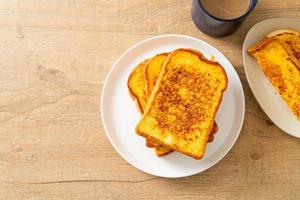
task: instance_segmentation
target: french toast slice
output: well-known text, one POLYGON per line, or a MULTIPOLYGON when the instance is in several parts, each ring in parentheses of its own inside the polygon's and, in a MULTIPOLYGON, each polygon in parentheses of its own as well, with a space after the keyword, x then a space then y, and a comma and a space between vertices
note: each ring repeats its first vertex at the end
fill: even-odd
MULTIPOLYGON (((147 84, 147 77, 143 77, 144 72, 147 68, 149 62, 153 59, 158 59, 158 61, 152 61, 150 66, 148 69, 148 73, 145 73, 145 76, 149 75, 148 80, 151 79, 152 81, 148 84, 151 89, 151 93, 154 86, 158 75, 152 75, 152 73, 159 73, 162 67, 162 63, 163 64, 160 59, 169 53, 163 53, 157 55, 150 59, 145 60, 136 66, 130 75, 128 81, 128 86, 130 94, 135 100, 138 108, 142 114, 147 102, 147 94, 145 99, 145 96, 147 84)), ((156 147, 155 149, 157 157, 158 156, 162 156, 174 151, 170 149, 154 142, 148 139, 146 139, 146 145, 151 148, 152 147, 156 147)), ((214 137, 214 133, 216 133, 218 129, 217 125, 218 124, 214 123, 214 127, 211 132, 208 142, 212 142, 214 137)))
POLYGON ((278 34, 278 32, 275 34, 268 34, 267 37, 257 44, 256 44, 248 49, 248 53, 257 59, 258 64, 263 71, 266 76, 285 101, 289 107, 296 116, 299 121, 300 119, 300 61, 300 38, 299 34, 291 33, 284 33, 278 34))
POLYGON ((169 53, 162 53, 156 55, 150 59, 146 67, 145 68, 145 72, 146 90, 146 94, 149 98, 155 85, 157 79, 159 75, 164 62, 167 57, 169 53))
MULTIPOLYGON (((128 85, 130 95, 135 101, 138 108, 141 113, 143 113, 147 103, 146 88, 146 84, 144 74, 145 76, 145 69, 148 64, 149 60, 148 58, 137 65, 133 70, 130 75, 128 79, 127 85, 128 85)), ((161 156, 165 155, 172 151, 172 150, 162 146, 146 138, 146 146, 152 148, 150 147, 155 147, 156 155, 161 156)))
POLYGON ((130 96, 134 99, 140 112, 143 113, 147 103, 146 89, 145 86, 146 84, 144 76, 145 67, 146 67, 149 61, 149 59, 146 59, 137 65, 133 70, 129 76, 127 84, 129 91, 130 96))
MULTIPOLYGON (((151 94, 156 82, 163 65, 163 64, 169 53, 162 53, 156 55, 150 59, 145 69, 146 93, 148 99, 149 98, 151 94)), ((146 145, 149 147, 156 147, 155 150, 157 156, 162 156, 167 154, 174 151, 162 145, 155 143, 156 142, 149 140, 151 139, 146 139, 146 145)), ((218 129, 217 125, 214 121, 214 127, 211 132, 208 142, 212 142, 214 138, 214 133, 216 133, 218 129)))
MULTIPOLYGON (((147 65, 150 59, 146 59, 140 63, 134 68, 129 77, 128 80, 127 84, 129 91, 130 96, 134 99, 138 108, 142 115, 142 113, 143 113, 147 103, 146 86, 146 84, 144 74, 145 68, 147 65)), ((152 147, 158 147, 159 145, 146 138, 146 146, 151 148, 152 147)), ((160 156, 167 154, 171 150, 166 151, 162 148, 159 149, 161 150, 156 153, 159 157, 160 156)))
POLYGON ((267 34, 266 38, 274 38, 278 39, 281 44, 285 49, 289 55, 292 62, 294 62, 296 66, 300 69, 299 67, 300 65, 300 32, 294 31, 296 30, 284 29, 280 29, 282 30, 277 30, 267 34))
MULTIPOLYGON (((146 94, 147 98, 149 98, 151 94, 155 84, 160 72, 164 62, 168 55, 168 53, 162 53, 156 55, 150 59, 146 67, 145 68, 145 72, 146 90, 146 94)), ((162 145, 158 144, 153 141, 149 140, 151 139, 146 139, 146 145, 149 147, 156 147, 155 150, 157 156, 162 156, 167 154, 174 151, 162 145)))
POLYGON ((196 159, 201 159, 204 154, 206 146, 212 130, 216 113, 227 85, 227 76, 222 66, 217 62, 211 61, 204 57, 200 52, 190 49, 177 49, 170 54, 165 61, 157 81, 151 94, 142 117, 136 128, 136 132, 140 135, 150 139, 169 148, 180 152, 190 156, 196 159))

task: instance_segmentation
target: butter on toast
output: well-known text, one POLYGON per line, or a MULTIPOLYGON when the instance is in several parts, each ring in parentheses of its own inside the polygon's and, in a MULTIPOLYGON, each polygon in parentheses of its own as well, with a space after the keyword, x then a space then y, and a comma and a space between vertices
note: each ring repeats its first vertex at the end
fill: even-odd
POLYGON ((169 148, 183 153, 199 160, 203 157, 205 150, 214 122, 215 116, 222 98, 224 92, 227 87, 227 76, 222 66, 217 62, 210 61, 197 51, 189 49, 177 49, 168 56, 161 71, 152 93, 149 99, 142 118, 136 128, 136 132, 140 135, 150 139, 169 148))
POLYGON ((259 65, 263 71, 266 76, 285 101, 294 114, 297 116, 298 120, 300 120, 300 53, 300 38, 299 34, 292 33, 283 33, 279 34, 278 33, 274 34, 268 34, 267 37, 257 44, 256 44, 248 49, 248 53, 257 59, 259 65))

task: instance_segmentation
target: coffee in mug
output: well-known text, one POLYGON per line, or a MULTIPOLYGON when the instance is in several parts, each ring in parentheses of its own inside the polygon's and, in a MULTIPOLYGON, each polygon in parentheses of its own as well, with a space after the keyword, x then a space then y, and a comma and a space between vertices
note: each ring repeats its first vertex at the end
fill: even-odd
POLYGON ((233 19, 237 18, 241 16, 247 12, 250 4, 250 0, 200 0, 201 3, 204 9, 210 14, 218 18, 227 20, 229 19, 233 19))
POLYGON ((192 18, 196 26, 203 32, 211 36, 218 37, 225 36, 235 32, 255 7, 258 1, 259 0, 192 0, 192 18))

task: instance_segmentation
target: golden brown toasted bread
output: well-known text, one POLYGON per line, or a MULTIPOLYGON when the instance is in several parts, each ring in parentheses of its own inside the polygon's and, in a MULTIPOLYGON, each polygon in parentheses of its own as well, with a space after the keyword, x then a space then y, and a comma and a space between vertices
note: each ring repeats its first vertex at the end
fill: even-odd
POLYGON ((145 68, 145 73, 146 89, 146 93, 147 97, 150 97, 151 94, 155 84, 160 72, 164 62, 167 57, 169 53, 162 53, 156 55, 150 59, 146 67, 145 68))
MULTIPOLYGON (((140 112, 143 113, 145 107, 147 102, 146 89, 146 84, 144 74, 146 66, 148 65, 149 59, 147 59, 136 66, 131 73, 128 79, 128 84, 129 92, 132 97, 135 101, 140 112)), ((158 156, 162 156, 172 151, 172 150, 166 148, 148 139, 146 139, 146 146, 151 147, 156 147, 155 151, 158 156)))
MULTIPOLYGON (((133 70, 130 75, 128 79, 127 86, 128 84, 129 92, 130 96, 134 99, 138 108, 142 114, 146 106, 147 101, 146 90, 146 84, 144 76, 145 67, 146 67, 150 59, 146 59, 137 65, 133 70)), ((150 140, 146 139, 146 146, 151 147, 155 147, 159 146, 150 140)), ((161 152, 161 151, 156 154, 160 156, 161 156, 166 154, 171 151, 165 152, 161 152)))
POLYGON ((263 71, 266 76, 285 101, 296 116, 300 121, 300 53, 300 34, 294 31, 285 31, 280 30, 267 35, 267 37, 257 44, 256 44, 248 49, 248 53, 257 59, 259 65, 263 71))
MULTIPOLYGON (((145 68, 145 73, 146 89, 147 87, 146 92, 147 98, 149 98, 151 94, 156 82, 163 65, 163 64, 169 53, 162 53, 156 55, 149 60, 148 64, 145 68)), ((156 147, 155 151, 157 156, 162 156, 172 152, 172 150, 162 145, 158 144, 154 142, 149 139, 146 139, 146 145, 149 147, 156 147)), ((208 142, 212 142, 214 138, 214 133, 216 133, 218 128, 216 123, 214 121, 214 127, 211 132, 210 137, 208 142)), ((210 58, 214 60, 214 57, 210 58)))
MULTIPOLYGON (((146 90, 146 84, 144 74, 145 76, 145 69, 148 64, 149 60, 148 58, 137 65, 133 70, 130 75, 128 79, 128 83, 127 83, 131 97, 135 100, 137 106, 140 112, 143 113, 144 109, 146 106, 147 101, 146 90)), ((146 146, 151 147, 157 147, 156 149, 156 153, 158 156, 162 156, 172 151, 172 150, 164 148, 148 139, 146 139, 146 146)))
MULTIPOLYGON (((146 94, 147 98, 149 98, 151 94, 155 84, 160 72, 164 62, 168 55, 168 53, 162 53, 156 55, 150 59, 146 67, 145 68, 145 72, 146 90, 146 94)), ((155 151, 157 156, 162 156, 172 152, 172 150, 168 148, 154 142, 149 139, 146 139, 146 145, 149 147, 156 147, 155 151)))
MULTIPOLYGON (((164 56, 169 54, 167 53, 163 53, 155 56, 142 62, 136 67, 134 69, 130 75, 128 81, 128 85, 131 96, 134 98, 137 103, 139 109, 142 114, 146 104, 145 94, 147 85, 150 88, 151 92, 154 86, 158 76, 157 73, 159 73, 161 69, 163 64, 161 58, 163 57, 167 58, 164 56), (147 77, 143 78, 143 73, 147 68, 149 61, 150 60, 151 64, 148 68, 148 72, 144 74, 149 77, 148 78, 148 80, 152 80, 147 84, 147 81, 146 83, 146 88, 145 86, 145 82, 147 79, 147 77), (152 73, 156 73, 156 75, 152 75, 152 73)), ((146 139, 146 145, 149 147, 156 147, 155 151, 158 156, 162 156, 167 154, 173 150, 158 144, 148 139, 146 139)), ((214 127, 211 132, 208 142, 212 142, 214 137, 214 133, 216 133, 218 129, 217 125, 218 124, 214 123, 214 127)))
POLYGON ((141 120, 136 128, 137 133, 158 143, 166 146, 171 149, 181 152, 197 159, 202 158, 214 123, 214 118, 222 98, 223 93, 227 86, 227 77, 225 71, 219 63, 207 60, 200 52, 190 49, 177 49, 170 54, 165 61, 156 84, 150 97, 141 120))
POLYGON ((143 113, 145 106, 146 108, 147 100, 146 91, 145 86, 146 84, 144 76, 145 67, 146 67, 149 61, 149 59, 147 59, 137 65, 133 70, 130 75, 128 79, 127 85, 131 96, 135 101, 141 113, 143 113))
POLYGON ((295 64, 298 68, 300 65, 300 33, 294 30, 288 29, 280 29, 267 34, 266 38, 274 38, 278 39, 287 52, 290 56, 290 58, 295 64))

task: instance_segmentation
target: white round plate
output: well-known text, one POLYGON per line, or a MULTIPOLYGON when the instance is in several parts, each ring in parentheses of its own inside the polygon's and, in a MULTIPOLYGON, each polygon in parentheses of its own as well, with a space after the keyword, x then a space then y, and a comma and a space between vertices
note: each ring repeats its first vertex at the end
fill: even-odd
POLYGON ((243 123, 244 115, 244 96, 242 86, 239 78, 234 68, 224 55, 215 48, 208 44, 198 39, 192 37, 181 35, 163 35, 147 39, 135 45, 129 49, 115 62, 108 75, 104 84, 101 100, 101 112, 105 131, 111 143, 118 153, 127 161, 135 167, 145 172, 156 176, 173 178, 189 176, 203 171, 211 167, 224 157, 229 151, 238 137, 243 123), (204 157, 200 160, 196 160, 179 153, 174 152, 162 157, 156 157, 154 149, 146 147, 144 138, 135 133, 135 128, 139 121, 141 116, 134 102, 129 95, 127 85, 127 80, 131 71, 138 63, 159 53, 165 52, 169 52, 178 48, 193 48, 199 50, 209 59, 213 54, 218 62, 224 66, 228 77, 228 87, 224 94, 216 119, 219 129, 213 142, 208 144, 204 157))
POLYGON ((244 66, 247 79, 251 89, 254 95, 261 107, 271 120, 281 129, 285 132, 293 136, 300 138, 300 124, 280 95, 275 89, 264 74, 260 68, 256 60, 247 53, 247 49, 254 44, 258 42, 263 39, 266 34, 275 30, 282 29, 292 29, 300 31, 300 19, 279 18, 275 18, 262 21, 253 26, 249 31, 244 41, 243 48, 243 54, 244 66))

